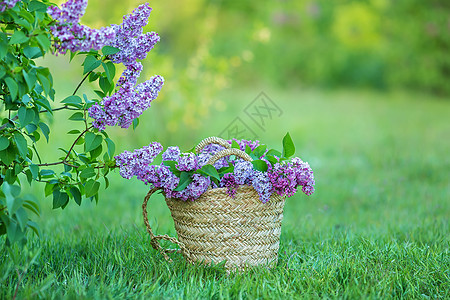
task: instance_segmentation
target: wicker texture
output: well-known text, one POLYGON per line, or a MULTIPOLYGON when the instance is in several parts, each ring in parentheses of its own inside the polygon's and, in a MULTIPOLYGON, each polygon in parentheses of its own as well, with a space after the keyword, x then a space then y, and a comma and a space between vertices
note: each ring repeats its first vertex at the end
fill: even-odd
MULTIPOLYGON (((171 212, 179 240, 166 235, 154 236, 148 221, 146 206, 150 197, 157 189, 152 189, 144 199, 143 208, 144 221, 151 238, 152 247, 162 252, 166 260, 170 261, 167 252, 181 252, 188 262, 202 262, 208 264, 212 262, 216 264, 226 260, 225 267, 229 270, 242 270, 247 266, 272 265, 277 262, 285 198, 276 194, 272 194, 271 200, 264 204, 260 200, 258 194, 251 186, 242 185, 237 188, 235 199, 226 194, 227 188, 210 189, 194 201, 186 202, 178 199, 166 198, 166 202, 171 212), (164 249, 158 244, 161 239, 170 241, 178 245, 179 250, 171 249, 164 249)), ((251 161, 250 157, 244 152, 237 149, 226 149, 217 153, 208 163, 212 164, 218 159, 227 155, 237 155, 246 160, 251 161)))

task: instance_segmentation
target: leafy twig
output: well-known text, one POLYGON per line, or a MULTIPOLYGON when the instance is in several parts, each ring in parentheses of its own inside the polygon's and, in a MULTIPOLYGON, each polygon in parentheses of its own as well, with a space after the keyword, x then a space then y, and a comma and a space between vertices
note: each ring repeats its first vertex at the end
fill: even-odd
POLYGON ((62 161, 50 163, 38 164, 38 166, 49 166, 62 164, 70 166, 76 168, 78 168, 78 166, 76 166, 67 162, 67 160, 69 157, 71 152, 80 138, 87 132, 94 127, 92 125, 85 130, 79 134, 79 135, 72 144, 66 156, 62 161))

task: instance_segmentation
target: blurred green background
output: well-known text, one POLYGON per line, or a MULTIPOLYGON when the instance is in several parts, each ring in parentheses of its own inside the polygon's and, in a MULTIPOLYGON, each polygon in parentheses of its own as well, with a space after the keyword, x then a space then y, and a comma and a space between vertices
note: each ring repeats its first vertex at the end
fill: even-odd
MULTIPOLYGON (((116 152, 135 149, 157 140, 165 146, 178 145, 183 149, 189 149, 205 137, 219 135, 238 119, 248 138, 255 136, 270 147, 281 149, 281 138, 289 131, 297 147, 297 155, 311 164, 317 180, 316 193, 309 198, 298 193, 286 203, 286 225, 301 229, 324 230, 335 228, 350 228, 367 233, 373 231, 409 234, 411 228, 432 225, 449 231, 450 199, 450 54, 450 1, 439 0, 304 1, 232 1, 150 1, 153 10, 146 30, 159 32, 161 40, 145 59, 141 82, 155 74, 163 75, 166 81, 159 96, 141 118, 138 129, 107 128, 117 146, 116 152), (258 96, 262 91, 278 109, 275 113, 260 107, 260 112, 266 115, 263 126, 258 125, 246 109, 258 107, 258 96)), ((99 205, 84 202, 80 209, 73 202, 63 211, 51 211, 51 198, 40 201, 47 214, 40 223, 49 233, 61 229, 74 233, 103 225, 107 228, 134 223, 142 227, 140 204, 148 188, 136 180, 128 181, 115 174, 112 179, 112 187, 101 191, 99 205)), ((95 28, 121 22, 123 16, 143 1, 90 0, 83 23, 95 28)), ((70 95, 82 77, 81 57, 69 65, 67 56, 47 56, 43 64, 49 66, 54 76, 57 100, 70 95)), ((54 161, 62 153, 56 148, 70 145, 73 137, 65 134, 78 122, 69 122, 63 112, 56 116, 50 143, 40 142, 46 161, 54 161)), ((151 205, 152 225, 163 228, 157 232, 173 231, 168 210, 161 198, 151 205)), ((82 91, 93 97, 96 87, 85 84, 82 91)))

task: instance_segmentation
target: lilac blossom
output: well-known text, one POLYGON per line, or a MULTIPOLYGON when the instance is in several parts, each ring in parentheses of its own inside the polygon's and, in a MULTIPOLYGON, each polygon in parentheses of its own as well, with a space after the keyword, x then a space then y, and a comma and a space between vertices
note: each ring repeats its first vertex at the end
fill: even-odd
POLYGON ((13 8, 16 4, 16 3, 20 1, 21 0, 2 0, 4 1, 0 1, 0 12, 3 12, 7 9, 13 8))
POLYGON ((238 185, 233 174, 231 173, 226 173, 222 178, 220 182, 220 187, 225 188, 227 188, 227 193, 230 197, 234 198, 236 194, 236 190, 238 185))
POLYGON ((99 50, 108 43, 115 38, 115 32, 112 27, 103 27, 99 29, 92 29, 84 25, 79 24, 79 20, 84 13, 87 6, 87 0, 69 0, 61 5, 61 9, 56 6, 49 6, 47 12, 56 22, 56 24, 50 27, 52 33, 55 38, 54 45, 57 53, 65 54, 69 50, 73 52, 82 51, 99 50))
POLYGON ((134 150, 133 152, 125 151, 119 155, 115 156, 116 162, 120 169, 120 175, 125 178, 128 179, 132 178, 135 174, 140 179, 144 177, 144 173, 149 169, 149 164, 151 164, 156 156, 161 152, 163 148, 160 143, 155 142, 150 144, 139 149, 134 150))
POLYGON ((276 163, 272 168, 268 170, 268 176, 275 192, 280 195, 289 197, 293 195, 296 191, 297 185, 297 181, 296 174, 292 167, 288 164, 284 164, 276 163))
POLYGON ((251 182, 251 178, 253 174, 253 166, 251 162, 246 161, 242 160, 237 162, 236 163, 234 167, 234 177, 237 184, 247 184, 251 182))
POLYGON ((113 39, 109 45, 122 50, 117 53, 109 57, 115 63, 122 63, 125 65, 131 64, 137 60, 141 60, 145 58, 148 53, 160 39, 157 33, 153 32, 143 33, 143 27, 147 25, 150 14, 152 10, 147 2, 136 8, 132 13, 123 17, 123 21, 121 25, 112 25, 112 28, 115 34, 115 39, 113 39))
MULTIPOLYGON (((204 147, 202 151, 198 156, 199 164, 200 167, 204 166, 212 156, 216 154, 218 152, 225 149, 223 146, 215 144, 209 144, 204 147)), ((225 157, 216 161, 213 165, 216 169, 219 169, 223 167, 227 167, 229 165, 228 163, 228 159, 229 158, 225 157)))
POLYGON ((163 161, 174 161, 178 162, 178 160, 180 156, 180 149, 176 146, 170 146, 172 147, 168 147, 166 151, 162 154, 162 157, 163 161))
POLYGON ((298 186, 302 186, 302 191, 307 195, 311 195, 315 190, 314 186, 315 184, 314 175, 312 170, 307 162, 303 162, 300 158, 296 157, 291 160, 296 176, 297 184, 298 186))
POLYGON ((269 177, 267 173, 262 172, 255 170, 252 177, 252 181, 251 184, 258 194, 260 199, 263 203, 267 203, 269 201, 273 191, 273 187, 269 177))
POLYGON ((198 161, 198 157, 193 153, 182 153, 184 154, 180 156, 178 160, 178 165, 176 166, 179 171, 186 171, 197 170, 199 167, 198 161))
POLYGON ((127 128, 132 124, 133 120, 140 116, 145 110, 151 106, 151 102, 156 98, 164 82, 164 78, 158 75, 154 76, 147 81, 136 86, 137 79, 142 69, 142 63, 136 62, 133 64, 128 65, 126 69, 117 83, 118 91, 112 95, 103 98, 101 102, 95 104, 89 108, 89 116, 94 119, 93 126, 100 130, 104 130, 106 125, 111 126, 118 125, 123 128, 127 128))
POLYGON ((183 190, 182 196, 181 198, 186 201, 187 200, 194 201, 194 200, 199 198, 209 187, 211 183, 211 181, 209 177, 205 177, 199 174, 193 174, 192 178, 192 182, 183 190))

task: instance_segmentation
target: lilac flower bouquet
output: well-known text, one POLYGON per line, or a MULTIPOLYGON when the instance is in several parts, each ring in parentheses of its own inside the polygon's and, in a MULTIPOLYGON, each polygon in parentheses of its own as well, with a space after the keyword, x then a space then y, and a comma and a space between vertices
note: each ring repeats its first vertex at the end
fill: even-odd
POLYGON ((268 150, 266 145, 261 145, 259 141, 241 140, 234 139, 227 141, 232 148, 240 149, 249 155, 254 160, 250 162, 234 155, 222 158, 211 165, 207 163, 211 156, 226 148, 222 145, 210 144, 203 148, 201 152, 197 154, 192 151, 182 153, 177 146, 168 147, 164 152, 160 143, 156 142, 132 152, 126 151, 115 157, 118 166, 122 177, 129 179, 135 176, 146 184, 161 189, 166 197, 194 201, 210 188, 226 188, 228 193, 232 198, 236 194, 236 190, 239 185, 248 185, 253 187, 257 192, 261 201, 265 203, 269 201, 272 194, 290 197, 299 189, 307 195, 311 195, 314 191, 315 182, 313 172, 309 164, 294 156, 295 148, 290 135, 286 134, 283 140, 283 151, 281 152, 272 149, 268 150), (153 164, 154 159, 162 152, 162 161, 159 165, 153 164))

